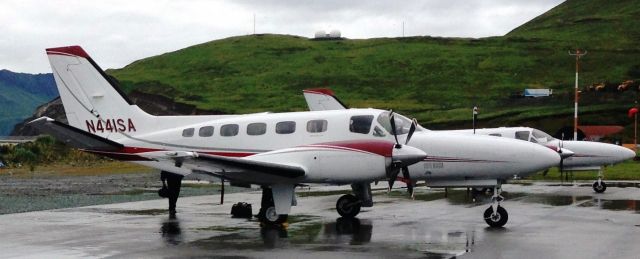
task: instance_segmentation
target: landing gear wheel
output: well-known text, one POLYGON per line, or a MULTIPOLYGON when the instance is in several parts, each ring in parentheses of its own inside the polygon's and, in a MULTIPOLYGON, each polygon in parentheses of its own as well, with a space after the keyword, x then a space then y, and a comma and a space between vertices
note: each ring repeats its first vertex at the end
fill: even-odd
POLYGON ((595 181, 592 186, 594 191, 597 193, 601 193, 605 192, 606 188, 606 183, 603 181, 599 181, 601 182, 595 181))
POLYGON ((259 218, 259 220, 263 223, 275 225, 278 225, 283 223, 287 221, 289 215, 285 214, 280 214, 282 215, 276 214, 275 206, 271 206, 269 207, 260 209, 259 218))
POLYGON ((336 209, 340 216, 347 218, 352 218, 354 217, 360 212, 361 208, 361 202, 355 196, 350 194, 346 194, 346 195, 341 196, 338 200, 336 204, 336 209))
POLYGON ((493 208, 491 207, 487 208, 484 213, 484 218, 486 223, 491 227, 497 228, 502 227, 507 223, 508 219, 508 213, 503 207, 499 206, 497 208, 497 213, 493 214, 493 208))

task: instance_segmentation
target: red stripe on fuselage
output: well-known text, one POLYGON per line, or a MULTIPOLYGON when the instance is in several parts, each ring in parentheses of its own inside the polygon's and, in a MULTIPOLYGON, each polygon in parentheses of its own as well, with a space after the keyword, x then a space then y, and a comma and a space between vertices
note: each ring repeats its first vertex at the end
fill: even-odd
POLYGON ((352 141, 342 141, 322 143, 310 145, 302 146, 305 147, 319 147, 344 149, 348 149, 367 152, 377 154, 386 157, 391 157, 393 148, 395 144, 393 142, 378 140, 374 140, 360 141, 354 140, 352 141))

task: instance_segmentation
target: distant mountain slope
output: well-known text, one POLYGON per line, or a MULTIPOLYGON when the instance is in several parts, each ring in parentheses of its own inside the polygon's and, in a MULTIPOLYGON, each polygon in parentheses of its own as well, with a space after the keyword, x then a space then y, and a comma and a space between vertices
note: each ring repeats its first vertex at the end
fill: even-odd
POLYGON ((640 30, 637 23, 640 18, 640 3, 636 0, 618 0, 614 1, 602 0, 572 0, 563 3, 508 33, 507 37, 522 37, 561 41, 586 48, 594 48, 599 49, 603 48, 620 50, 625 49, 637 50, 640 37, 640 30))
POLYGON ((13 129, 15 125, 33 114, 35 108, 49 101, 58 95, 52 74, 37 74, 37 75, 21 73, 16 73, 6 70, 0 70, 0 105, 3 109, 0 109, 0 136, 8 135, 13 129))

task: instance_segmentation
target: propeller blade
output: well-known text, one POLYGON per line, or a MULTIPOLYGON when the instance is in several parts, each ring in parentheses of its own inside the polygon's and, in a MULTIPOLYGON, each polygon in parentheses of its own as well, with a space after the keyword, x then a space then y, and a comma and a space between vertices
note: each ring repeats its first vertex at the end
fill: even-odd
POLYGON ((405 145, 408 144, 412 136, 416 129, 417 121, 415 118, 412 121, 412 123, 407 137, 405 143, 405 145))
POLYGON ((407 166, 403 166, 405 167, 402 167, 402 171, 403 177, 404 178, 408 181, 407 184, 407 189, 410 195, 413 196, 413 183, 411 179, 409 171, 407 166))
POLYGON ((393 111, 391 111, 390 114, 390 121, 392 133, 394 136, 396 142, 396 146, 398 149, 400 145, 397 136, 396 125, 393 111))

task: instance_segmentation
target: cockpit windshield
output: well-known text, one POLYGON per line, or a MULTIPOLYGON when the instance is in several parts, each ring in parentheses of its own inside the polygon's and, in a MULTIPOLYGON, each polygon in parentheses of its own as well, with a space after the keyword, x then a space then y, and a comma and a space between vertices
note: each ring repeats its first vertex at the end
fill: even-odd
MULTIPOLYGON (((395 122, 396 126, 396 134, 401 135, 409 133, 410 128, 413 121, 397 113, 394 113, 395 122)), ((391 125, 389 115, 390 117, 390 111, 385 111, 380 114, 377 119, 378 123, 390 134, 393 134, 391 129, 391 125)), ((416 127, 416 131, 421 131, 421 127, 416 127)))
POLYGON ((545 143, 550 141, 554 139, 553 137, 546 133, 542 131, 535 129, 533 129, 532 132, 531 142, 540 143, 545 143))

